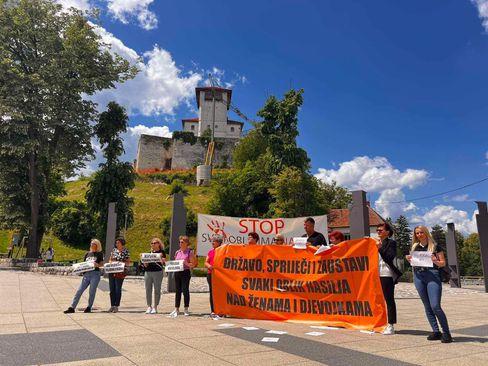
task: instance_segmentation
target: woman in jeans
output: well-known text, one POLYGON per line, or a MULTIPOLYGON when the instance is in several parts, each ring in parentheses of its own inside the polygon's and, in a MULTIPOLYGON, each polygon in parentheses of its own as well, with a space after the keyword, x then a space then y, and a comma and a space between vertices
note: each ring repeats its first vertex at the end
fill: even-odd
POLYGON ((161 253, 161 260, 159 263, 155 262, 151 263, 144 263, 145 274, 144 277, 145 283, 146 295, 147 307, 146 314, 157 314, 157 307, 159 304, 161 296, 161 287, 163 276, 163 265, 165 262, 164 246, 162 242, 159 238, 153 238, 151 241, 151 253, 161 253), (152 299, 153 287, 154 289, 154 302, 152 299))
POLYGON ((217 316, 214 312, 213 298, 212 289, 212 273, 215 255, 215 249, 221 245, 223 241, 222 237, 219 235, 214 235, 212 238, 212 246, 213 248, 209 251, 205 261, 205 266, 207 269, 207 280, 209 287, 210 304, 211 310, 211 317, 213 318, 217 316))
POLYGON ((100 272, 99 267, 103 266, 103 256, 101 242, 97 239, 92 239, 90 243, 90 250, 84 255, 84 261, 93 261, 95 269, 84 273, 82 281, 72 301, 71 306, 63 313, 74 313, 77 306, 82 295, 87 288, 90 287, 89 294, 88 307, 85 308, 84 313, 90 313, 94 302, 97 288, 100 281, 100 272))
MULTIPOLYGON (((123 282, 125 278, 125 272, 120 273, 109 273, 109 282, 110 294, 111 306, 108 312, 118 312, 118 308, 120 304, 122 292, 122 288, 123 282)), ((129 252, 125 246, 126 243, 124 238, 117 238, 115 242, 115 246, 111 253, 109 261, 112 262, 124 262, 126 269, 130 264, 130 256, 129 252)))
MULTIPOLYGON (((440 277, 439 268, 446 265, 445 257, 441 247, 439 247, 432 237, 428 229, 424 226, 417 226, 414 231, 412 242, 411 253, 415 251, 426 251, 432 253, 432 257, 433 267, 413 267, 415 286, 424 305, 427 318, 432 328, 433 332, 426 338, 429 340, 441 340, 442 343, 451 343, 452 339, 449 328, 447 318, 441 307, 442 282, 440 277), (440 323, 443 333, 440 332, 438 322, 440 323)), ((412 256, 407 254, 406 258, 410 263, 412 256)))
POLYGON ((176 318, 179 314, 179 310, 181 302, 181 298, 182 292, 184 297, 184 315, 189 316, 189 310, 190 296, 189 287, 191 275, 191 270, 197 265, 197 260, 193 250, 189 246, 189 238, 186 236, 180 236, 179 241, 180 249, 176 251, 174 260, 184 260, 184 270, 180 272, 175 272, 175 307, 174 311, 170 313, 169 317, 176 318))

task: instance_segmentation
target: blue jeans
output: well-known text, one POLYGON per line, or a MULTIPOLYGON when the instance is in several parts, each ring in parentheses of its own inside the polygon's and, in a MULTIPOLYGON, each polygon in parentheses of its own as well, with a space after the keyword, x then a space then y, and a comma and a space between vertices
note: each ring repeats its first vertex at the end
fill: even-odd
POLYGON ((98 284, 99 284, 100 280, 100 271, 90 271, 84 273, 83 276, 82 281, 73 299, 71 306, 74 310, 78 304, 81 297, 85 290, 90 286, 89 292, 89 296, 88 307, 92 307, 94 302, 98 284))
POLYGON ((437 320, 438 320, 444 333, 450 333, 447 318, 440 305, 442 290, 442 284, 439 272, 437 269, 427 269, 429 270, 419 271, 414 270, 414 284, 424 305, 426 316, 434 332, 439 332, 439 326, 437 320))
POLYGON ((125 278, 115 278, 113 274, 109 274, 109 282, 110 294, 111 306, 120 306, 121 297, 122 293, 122 286, 124 279, 125 278))

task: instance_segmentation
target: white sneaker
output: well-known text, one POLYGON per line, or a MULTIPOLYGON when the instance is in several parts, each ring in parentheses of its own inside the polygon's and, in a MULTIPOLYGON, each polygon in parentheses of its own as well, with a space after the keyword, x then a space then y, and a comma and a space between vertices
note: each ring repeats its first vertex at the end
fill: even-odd
POLYGON ((157 314, 157 307, 155 307, 151 309, 150 314, 157 314))
POLYGON ((117 313, 118 311, 118 307, 116 306, 114 306, 112 311, 113 313, 117 313))
POLYGON ((176 318, 178 315, 178 310, 174 309, 176 310, 174 310, 167 316, 170 318, 176 318))
POLYGON ((394 335, 395 333, 394 327, 393 324, 388 324, 385 328, 382 333, 384 335, 394 335))
POLYGON ((184 316, 189 316, 190 314, 188 308, 185 308, 184 311, 184 316))
POLYGON ((148 307, 145 313, 146 314, 151 314, 151 313, 153 309, 150 307, 148 307))
POLYGON ((211 313, 210 316, 213 320, 220 320, 220 316, 214 313, 211 313))

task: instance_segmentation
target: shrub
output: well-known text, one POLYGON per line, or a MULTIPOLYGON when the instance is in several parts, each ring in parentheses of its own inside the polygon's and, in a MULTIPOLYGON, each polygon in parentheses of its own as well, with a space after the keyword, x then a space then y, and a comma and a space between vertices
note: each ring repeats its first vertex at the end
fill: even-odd
POLYGON ((54 235, 63 241, 77 247, 86 247, 88 242, 96 235, 96 221, 84 203, 77 201, 65 203, 55 210, 51 218, 50 227, 54 235))

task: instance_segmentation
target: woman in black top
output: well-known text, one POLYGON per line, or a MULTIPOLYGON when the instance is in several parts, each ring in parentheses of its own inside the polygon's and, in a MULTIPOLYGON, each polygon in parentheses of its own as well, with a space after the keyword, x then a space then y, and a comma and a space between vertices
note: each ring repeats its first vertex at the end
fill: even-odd
MULTIPOLYGON (((450 332, 446 315, 441 307, 442 282, 440 277, 439 268, 446 265, 444 253, 441 248, 434 240, 428 229, 424 226, 417 226, 414 230, 414 234, 412 240, 411 254, 416 251, 426 251, 432 254, 433 267, 423 267, 413 266, 414 278, 414 284, 424 305, 426 316, 434 332, 427 337, 428 340, 441 340, 442 343, 449 343, 453 341, 450 332), (440 332, 438 321, 440 323, 443 333, 440 332)), ((406 258, 410 263, 413 257, 407 254, 406 258)))
POLYGON ((146 314, 157 314, 157 306, 159 305, 161 294, 161 287, 163 276, 163 265, 165 262, 164 246, 162 242, 159 238, 153 238, 151 241, 151 253, 161 253, 161 261, 158 263, 144 263, 145 275, 144 274, 146 294, 147 307, 146 314), (153 287, 154 289, 154 301, 152 301, 153 287))
POLYGON ((90 251, 85 254, 84 261, 93 261, 95 269, 84 273, 82 281, 72 301, 71 306, 63 313, 74 313, 80 299, 87 287, 90 286, 89 295, 88 307, 85 308, 84 313, 90 313, 93 305, 98 284, 100 281, 100 272, 99 267, 103 266, 103 256, 101 242, 97 239, 92 239, 90 245, 90 251))
MULTIPOLYGON (((125 276, 125 272, 121 273, 109 273, 109 284, 110 292, 111 308, 107 311, 112 312, 118 312, 118 308, 120 305, 122 291, 122 287, 125 276)), ((109 261, 112 262, 123 262, 126 269, 130 264, 130 255, 128 250, 125 246, 126 243, 124 238, 118 238, 115 242, 115 246, 111 253, 109 261)))

